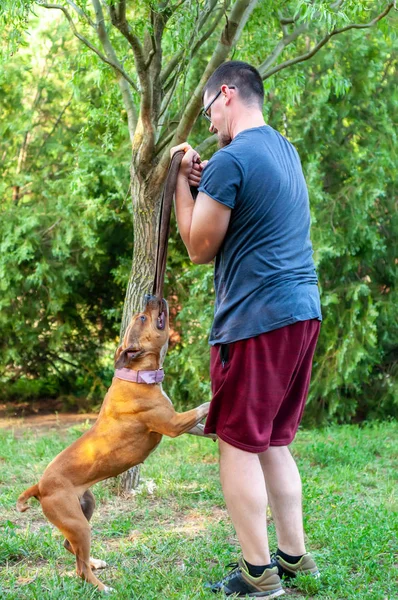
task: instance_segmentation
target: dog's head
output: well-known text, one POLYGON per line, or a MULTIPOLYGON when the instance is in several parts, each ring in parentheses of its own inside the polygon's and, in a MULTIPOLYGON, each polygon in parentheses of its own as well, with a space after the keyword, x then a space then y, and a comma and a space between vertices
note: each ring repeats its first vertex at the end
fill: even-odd
POLYGON ((157 369, 161 367, 167 351, 169 335, 169 315, 167 302, 163 299, 161 300, 155 296, 145 296, 145 306, 143 311, 133 315, 124 336, 122 345, 117 348, 115 355, 115 368, 135 368, 139 362, 140 369, 147 368, 157 369))

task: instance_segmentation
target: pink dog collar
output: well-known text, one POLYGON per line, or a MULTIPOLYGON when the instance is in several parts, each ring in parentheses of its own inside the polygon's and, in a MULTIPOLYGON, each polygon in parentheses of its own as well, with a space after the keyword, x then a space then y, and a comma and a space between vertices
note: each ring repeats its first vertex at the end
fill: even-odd
POLYGON ((115 369, 114 377, 127 381, 138 383, 153 384, 161 383, 164 378, 164 373, 163 369, 153 370, 148 370, 136 371, 126 368, 115 369))

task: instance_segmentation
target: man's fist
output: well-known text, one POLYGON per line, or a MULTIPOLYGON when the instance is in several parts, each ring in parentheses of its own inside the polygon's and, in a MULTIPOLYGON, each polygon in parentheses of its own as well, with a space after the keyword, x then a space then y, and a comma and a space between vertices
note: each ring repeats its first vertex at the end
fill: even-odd
POLYGON ((180 167, 179 175, 186 178, 190 186, 197 187, 199 186, 202 172, 208 161, 201 162, 199 154, 186 142, 185 142, 170 149, 170 154, 172 158, 176 152, 180 150, 184 150, 185 154, 182 160, 180 167))
POLYGON ((192 169, 190 175, 188 179, 189 185, 195 187, 199 187, 201 179, 203 169, 204 169, 208 162, 206 159, 205 161, 193 164, 192 169))

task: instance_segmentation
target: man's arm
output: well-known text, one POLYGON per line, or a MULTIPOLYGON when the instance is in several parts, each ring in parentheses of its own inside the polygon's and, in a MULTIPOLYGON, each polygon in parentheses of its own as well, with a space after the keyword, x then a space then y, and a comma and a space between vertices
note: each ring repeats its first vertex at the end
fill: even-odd
MULTIPOLYGON (((186 149, 186 153, 182 161, 177 181, 175 200, 175 206, 178 228, 191 260, 198 265, 211 262, 216 255, 224 239, 229 224, 231 212, 230 208, 214 200, 201 191, 194 202, 190 189, 190 186, 194 181, 197 170, 196 164, 199 158, 198 154, 186 144, 182 145, 186 149)), ((181 149, 181 146, 176 148, 181 149)))

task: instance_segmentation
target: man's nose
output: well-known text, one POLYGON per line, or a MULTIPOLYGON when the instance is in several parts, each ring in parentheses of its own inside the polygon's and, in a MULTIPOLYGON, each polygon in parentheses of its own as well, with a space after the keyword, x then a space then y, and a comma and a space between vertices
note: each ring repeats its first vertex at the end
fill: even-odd
POLYGON ((214 127, 213 123, 211 123, 209 128, 209 132, 212 133, 217 133, 217 129, 214 127))

